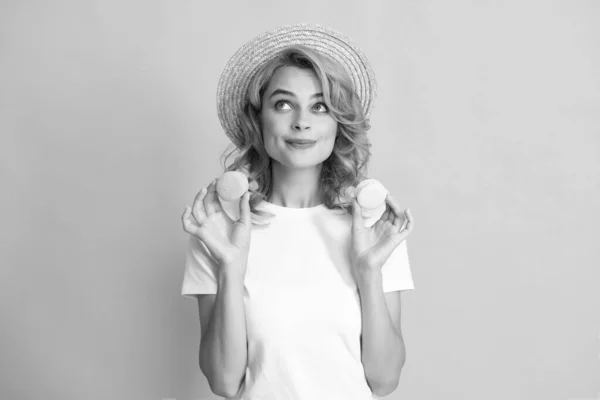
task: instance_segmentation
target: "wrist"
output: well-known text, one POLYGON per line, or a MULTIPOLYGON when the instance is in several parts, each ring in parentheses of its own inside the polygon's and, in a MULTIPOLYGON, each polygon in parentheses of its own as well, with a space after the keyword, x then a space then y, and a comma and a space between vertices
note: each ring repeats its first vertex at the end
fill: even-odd
POLYGON ((231 280, 236 281, 240 280, 243 281, 245 275, 246 267, 245 263, 239 263, 237 262, 233 263, 221 264, 218 274, 218 280, 231 280))
POLYGON ((376 270, 366 270, 359 272, 355 275, 357 285, 361 288, 366 286, 377 285, 382 285, 382 272, 380 268, 376 270))

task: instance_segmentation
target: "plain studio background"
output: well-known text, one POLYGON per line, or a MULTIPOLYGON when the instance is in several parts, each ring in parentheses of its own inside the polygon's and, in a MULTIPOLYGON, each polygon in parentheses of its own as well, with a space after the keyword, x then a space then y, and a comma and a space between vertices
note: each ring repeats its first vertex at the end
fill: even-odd
POLYGON ((600 394, 600 281, 597 225, 600 215, 600 4, 596 1, 448 1, 368 2, 355 0, 286 2, 116 1, 3 1, 0 6, 1 300, 1 356, 0 399, 215 399, 197 365, 200 330, 196 303, 180 296, 186 240, 179 217, 201 187, 221 173, 219 157, 228 143, 217 118, 215 96, 220 71, 239 46, 264 30, 286 23, 306 22, 326 24, 353 38, 371 59, 379 84, 379 94, 372 117, 370 176, 380 179, 414 216, 416 228, 409 239, 409 251, 416 290, 403 295, 403 329, 408 358, 398 388, 389 399, 501 400, 596 399, 600 394))

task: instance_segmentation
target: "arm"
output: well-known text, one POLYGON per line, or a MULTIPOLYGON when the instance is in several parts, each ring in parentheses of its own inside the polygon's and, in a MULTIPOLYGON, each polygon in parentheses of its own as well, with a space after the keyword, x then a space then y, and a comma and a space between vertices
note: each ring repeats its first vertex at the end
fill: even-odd
POLYGON ((215 394, 226 397, 232 397, 237 393, 244 378, 247 364, 247 338, 243 297, 243 275, 232 273, 220 273, 218 277, 218 289, 216 295, 210 295, 214 301, 213 307, 205 305, 211 300, 198 299, 202 328, 199 361, 201 371, 205 374, 209 382, 211 389, 215 394))
POLYGON ((360 298, 362 319, 361 356, 366 378, 373 393, 379 396, 385 396, 393 392, 397 387, 400 377, 400 373, 406 358, 404 342, 400 330, 400 292, 383 293, 381 271, 370 274, 362 275, 357 282, 360 298), (390 310, 394 311, 393 322, 390 316, 390 310))

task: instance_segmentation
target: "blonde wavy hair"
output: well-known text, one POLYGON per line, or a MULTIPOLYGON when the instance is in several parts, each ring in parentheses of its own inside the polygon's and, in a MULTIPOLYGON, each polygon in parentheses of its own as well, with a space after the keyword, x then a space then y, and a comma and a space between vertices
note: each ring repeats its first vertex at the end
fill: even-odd
POLYGON ((262 98, 276 70, 283 66, 293 66, 314 71, 322 86, 323 98, 333 119, 338 122, 335 143, 332 153, 323 163, 320 178, 320 188, 325 206, 330 209, 341 209, 351 215, 351 205, 346 199, 345 192, 348 187, 355 186, 367 177, 367 165, 371 154, 369 150, 371 146, 366 133, 370 129, 369 120, 365 115, 350 77, 343 67, 331 59, 303 46, 291 46, 281 51, 276 58, 268 62, 252 77, 246 94, 244 111, 240 117, 242 129, 229 136, 232 142, 220 158, 224 172, 233 170, 242 171, 248 176, 251 188, 250 207, 254 220, 273 215, 255 208, 262 200, 268 200, 272 186, 271 159, 264 148, 259 117, 262 106, 262 98), (228 166, 227 162, 232 155, 236 157, 228 166))

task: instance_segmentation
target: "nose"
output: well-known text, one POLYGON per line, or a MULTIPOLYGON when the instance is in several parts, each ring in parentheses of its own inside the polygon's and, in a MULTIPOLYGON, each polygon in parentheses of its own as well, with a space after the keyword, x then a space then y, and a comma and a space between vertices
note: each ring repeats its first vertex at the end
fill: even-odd
POLYGON ((293 129, 299 131, 303 131, 307 129, 310 129, 310 125, 308 113, 307 113, 302 110, 298 110, 295 114, 295 118, 292 125, 293 125, 293 129))

